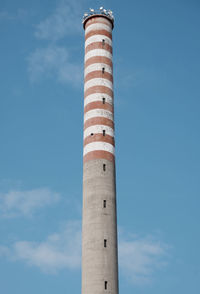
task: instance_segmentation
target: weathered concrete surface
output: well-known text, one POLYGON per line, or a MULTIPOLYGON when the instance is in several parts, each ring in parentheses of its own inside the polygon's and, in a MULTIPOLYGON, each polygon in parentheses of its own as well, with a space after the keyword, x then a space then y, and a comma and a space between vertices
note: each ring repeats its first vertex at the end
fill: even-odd
POLYGON ((114 294, 118 294, 118 269, 117 246, 117 233, 116 210, 116 198, 115 175, 115 167, 113 162, 103 159, 98 159, 85 162, 83 169, 83 212, 82 243, 82 294, 101 294, 105 293, 114 294), (104 239, 107 239, 107 248, 104 247, 104 239), (103 164, 106 164, 106 170, 103 172, 103 164), (103 201, 106 200, 106 208, 103 207, 103 201), (107 290, 105 290, 105 281, 107 281, 107 290))

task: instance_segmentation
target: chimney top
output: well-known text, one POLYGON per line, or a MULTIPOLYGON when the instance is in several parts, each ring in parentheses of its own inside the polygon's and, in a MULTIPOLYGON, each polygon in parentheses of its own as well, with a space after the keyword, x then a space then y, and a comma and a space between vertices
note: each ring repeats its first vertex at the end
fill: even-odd
POLYGON ((100 9, 95 10, 91 8, 90 7, 89 12, 84 13, 82 22, 83 24, 84 29, 85 27, 85 23, 86 25, 87 20, 93 17, 100 16, 102 16, 110 20, 112 24, 113 28, 114 26, 114 19, 113 12, 111 10, 107 9, 107 10, 103 7, 98 8, 100 9))

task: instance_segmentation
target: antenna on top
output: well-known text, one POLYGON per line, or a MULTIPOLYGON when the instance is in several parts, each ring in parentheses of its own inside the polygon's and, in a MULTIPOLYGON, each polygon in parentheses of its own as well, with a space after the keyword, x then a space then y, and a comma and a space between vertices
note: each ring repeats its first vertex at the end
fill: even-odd
POLYGON ((113 13, 110 9, 106 10, 102 5, 99 9, 95 10, 93 8, 89 8, 89 12, 88 13, 84 13, 83 18, 83 19, 82 23, 84 24, 87 18, 91 17, 89 16, 98 15, 104 15, 109 18, 112 22, 113 25, 114 23, 114 18, 113 13))

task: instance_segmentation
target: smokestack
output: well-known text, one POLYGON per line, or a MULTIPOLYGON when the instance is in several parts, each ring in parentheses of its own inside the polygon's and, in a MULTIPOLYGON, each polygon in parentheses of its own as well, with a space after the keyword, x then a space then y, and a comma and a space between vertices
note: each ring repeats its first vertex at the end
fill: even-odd
POLYGON ((117 241, 116 200, 115 159, 114 120, 113 68, 112 57, 112 32, 114 25, 114 19, 111 11, 101 7, 97 12, 90 8, 90 13, 85 13, 83 19, 83 25, 85 32, 85 58, 84 81, 84 138, 83 161, 83 209, 82 232, 82 294, 118 294, 118 264, 117 241))

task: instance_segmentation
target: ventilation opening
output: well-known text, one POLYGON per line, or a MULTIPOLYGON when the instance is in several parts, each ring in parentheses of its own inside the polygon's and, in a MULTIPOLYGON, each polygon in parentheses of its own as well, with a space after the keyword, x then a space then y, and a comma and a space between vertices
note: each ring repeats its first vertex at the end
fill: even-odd
POLYGON ((105 249, 107 246, 107 241, 108 240, 104 239, 104 245, 105 249))
POLYGON ((104 283, 104 289, 107 290, 108 282, 106 280, 104 283))
POLYGON ((91 137, 92 136, 95 134, 91 133, 91 137))
POLYGON ((102 69, 102 73, 104 74, 105 70, 104 66, 102 69))
POLYGON ((105 98, 102 98, 102 103, 105 104, 105 98))
POLYGON ((103 164, 103 171, 106 171, 106 164, 103 164))
POLYGON ((103 130, 103 136, 105 136, 106 132, 107 131, 103 130))
POLYGON ((103 208, 106 208, 106 200, 103 200, 103 208))
POLYGON ((102 39, 102 45, 105 45, 105 39, 102 39))

